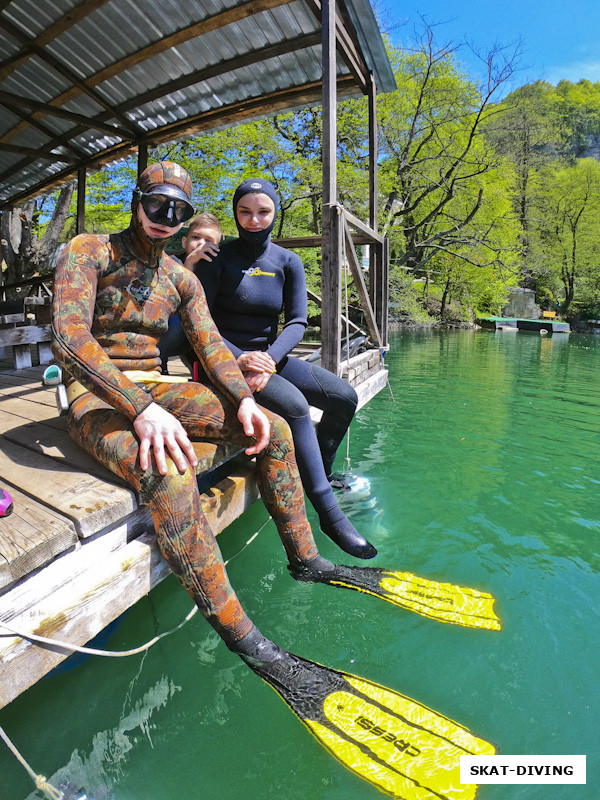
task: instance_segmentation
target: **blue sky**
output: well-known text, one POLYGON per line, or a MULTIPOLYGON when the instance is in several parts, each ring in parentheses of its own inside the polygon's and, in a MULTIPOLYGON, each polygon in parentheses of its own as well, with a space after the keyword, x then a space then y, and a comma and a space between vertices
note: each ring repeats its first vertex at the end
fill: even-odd
MULTIPOLYGON (((435 40, 438 45, 468 41, 487 53, 495 44, 510 45, 521 39, 522 49, 520 68, 508 90, 535 80, 544 80, 554 84, 563 79, 576 82, 583 78, 593 82, 600 81, 600 0, 543 0, 536 2, 532 0, 478 0, 379 0, 376 4, 380 14, 383 30, 391 24, 405 23, 389 32, 396 44, 407 45, 413 37, 415 26, 422 30, 421 16, 430 24, 444 23, 436 27, 435 40)), ((480 65, 465 47, 458 51, 458 57, 470 75, 475 78, 480 65)))

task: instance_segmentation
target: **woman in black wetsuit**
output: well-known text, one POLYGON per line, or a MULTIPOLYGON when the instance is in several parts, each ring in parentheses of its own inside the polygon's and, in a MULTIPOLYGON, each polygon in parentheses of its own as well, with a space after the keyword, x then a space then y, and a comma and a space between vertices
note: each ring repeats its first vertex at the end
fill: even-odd
POLYGON ((307 324, 307 297, 303 265, 296 254, 270 242, 278 206, 277 194, 269 181, 252 179, 243 182, 236 190, 233 201, 234 216, 240 238, 221 245, 217 257, 210 263, 202 263, 197 274, 203 285, 211 314, 223 339, 234 355, 259 403, 283 417, 291 427, 301 477, 307 496, 318 514, 321 530, 346 552, 360 558, 373 558, 377 551, 354 527, 341 510, 332 490, 331 473, 337 449, 345 434, 356 410, 357 394, 347 382, 321 367, 288 355, 301 340, 307 324), (310 404, 322 410, 323 414, 316 431, 310 416, 310 404), (283 328, 278 337, 278 318, 283 309, 285 318, 283 328))

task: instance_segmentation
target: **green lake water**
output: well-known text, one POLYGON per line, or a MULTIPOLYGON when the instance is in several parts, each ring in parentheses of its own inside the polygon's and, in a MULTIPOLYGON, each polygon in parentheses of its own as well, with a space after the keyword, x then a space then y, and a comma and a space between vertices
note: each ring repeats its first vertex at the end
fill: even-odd
MULTIPOLYGON (((272 522, 238 555, 246 540, 268 517, 259 502, 219 539, 241 601, 263 632, 294 653, 387 685, 449 716, 495 744, 503 754, 587 754, 587 785, 484 785, 478 800, 598 800, 600 793, 598 666, 600 662, 600 593, 598 545, 600 522, 600 337, 478 332, 414 332, 395 334, 387 361, 394 401, 386 388, 358 415, 351 428, 350 452, 352 469, 371 480, 372 501, 353 505, 353 521, 380 550, 372 565, 403 569, 435 579, 474 586, 495 593, 504 628, 500 633, 469 630, 428 620, 367 595, 291 581, 272 522)), ((347 771, 320 746, 273 691, 226 649, 199 614, 190 623, 143 655, 124 659, 92 659, 49 677, 0 712, 0 723, 35 769, 49 777, 69 775, 96 800, 373 800, 385 796, 347 771)), ((121 619, 104 645, 112 649, 128 649, 179 623, 190 609, 190 599, 171 577, 121 619)), ((32 781, 0 741, 0 800, 24 800, 32 792, 32 781)), ((318 533, 318 541, 324 556, 343 560, 335 546, 318 533)))

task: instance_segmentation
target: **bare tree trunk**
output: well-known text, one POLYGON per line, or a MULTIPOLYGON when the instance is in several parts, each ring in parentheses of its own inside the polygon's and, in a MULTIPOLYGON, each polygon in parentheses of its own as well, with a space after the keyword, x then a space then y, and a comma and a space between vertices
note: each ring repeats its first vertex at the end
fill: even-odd
POLYGON ((47 266, 54 252, 68 216, 70 202, 74 191, 74 184, 69 184, 61 189, 52 217, 41 240, 37 237, 35 229, 36 225, 34 216, 36 211, 36 200, 31 201, 23 206, 3 211, 1 217, 1 255, 7 266, 3 283, 8 285, 32 276, 47 266))

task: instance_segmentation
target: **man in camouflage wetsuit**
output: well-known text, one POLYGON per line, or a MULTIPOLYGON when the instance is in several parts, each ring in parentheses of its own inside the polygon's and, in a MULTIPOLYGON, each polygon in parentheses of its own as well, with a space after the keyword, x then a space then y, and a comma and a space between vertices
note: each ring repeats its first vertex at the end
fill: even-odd
POLYGON ((288 424, 270 412, 259 409, 230 351, 223 343, 211 319, 197 278, 164 252, 164 246, 193 212, 189 173, 170 161, 149 166, 140 176, 132 201, 132 219, 128 229, 115 235, 79 235, 67 246, 56 268, 53 315, 53 352, 70 375, 68 425, 71 436, 90 454, 136 489, 142 501, 150 506, 162 554, 203 614, 232 650, 251 655, 269 650, 270 641, 264 639, 244 612, 230 584, 218 545, 203 514, 193 467, 198 464, 188 435, 197 440, 237 442, 256 458, 261 496, 277 527, 291 565, 321 568, 331 566, 318 554, 305 513, 304 500, 288 424), (178 312, 185 332, 213 385, 173 382, 161 374, 158 341, 174 311, 178 312))

